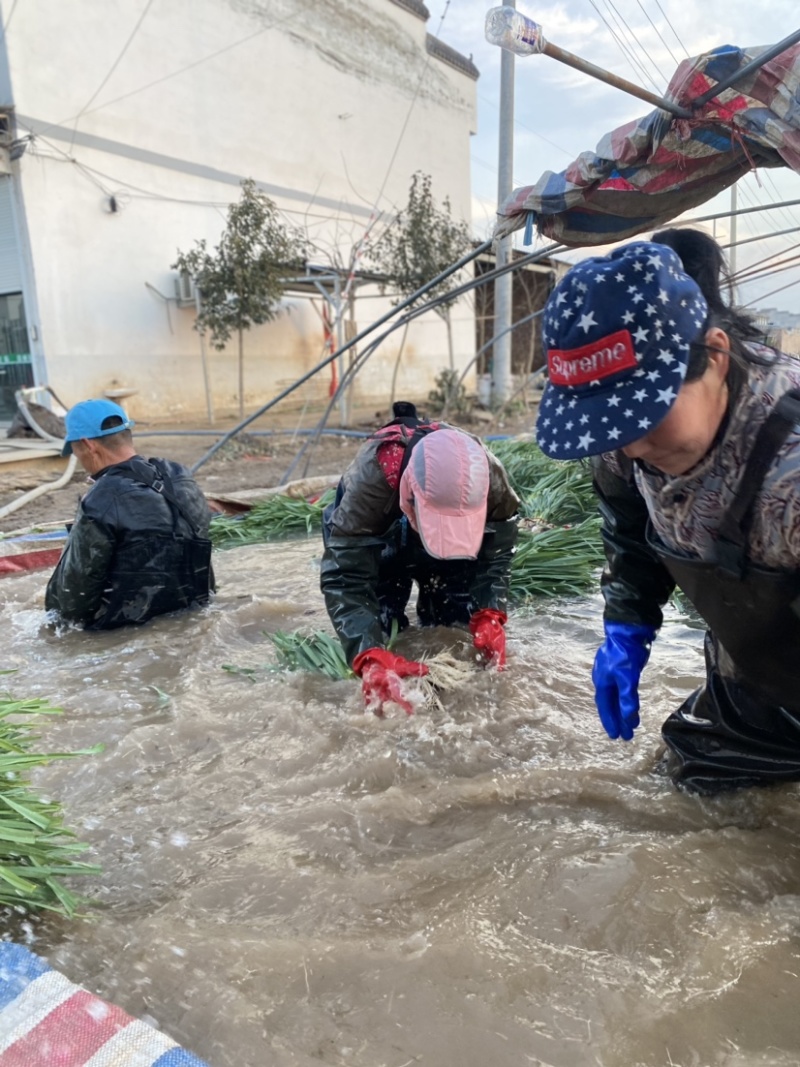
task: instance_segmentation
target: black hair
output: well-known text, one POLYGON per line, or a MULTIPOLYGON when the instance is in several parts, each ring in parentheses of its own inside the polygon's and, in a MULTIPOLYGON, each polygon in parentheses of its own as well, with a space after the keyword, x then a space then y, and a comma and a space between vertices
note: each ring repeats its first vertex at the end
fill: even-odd
MULTIPOLYGON (((132 445, 132 435, 129 428, 124 428, 117 433, 109 434, 104 434, 100 439, 105 447, 112 451, 116 451, 124 445, 132 445)), ((117 415, 109 415, 104 418, 101 423, 101 430, 106 431, 118 426, 123 427, 125 420, 117 415)))
POLYGON ((653 233, 653 242, 668 246, 677 253, 687 274, 697 283, 708 305, 708 316, 697 340, 691 344, 686 376, 686 382, 700 378, 707 368, 710 349, 702 342, 706 332, 710 327, 718 327, 728 335, 731 343, 731 365, 729 373, 732 387, 738 385, 747 375, 747 364, 761 361, 744 347, 750 341, 767 344, 767 339, 745 311, 730 304, 723 298, 723 287, 730 285, 729 268, 721 248, 713 238, 699 230, 684 228, 671 228, 653 233))

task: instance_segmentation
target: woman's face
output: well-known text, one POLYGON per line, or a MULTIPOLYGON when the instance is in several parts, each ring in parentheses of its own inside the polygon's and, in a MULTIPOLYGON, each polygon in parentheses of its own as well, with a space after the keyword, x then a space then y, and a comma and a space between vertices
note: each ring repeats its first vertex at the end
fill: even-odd
POLYGON ((716 435, 725 413, 728 400, 728 389, 726 381, 730 358, 730 344, 727 335, 717 327, 706 331, 705 344, 712 348, 706 370, 700 378, 682 385, 676 399, 667 415, 653 431, 622 449, 629 458, 642 460, 650 466, 672 476, 683 474, 697 464, 708 451, 716 435))

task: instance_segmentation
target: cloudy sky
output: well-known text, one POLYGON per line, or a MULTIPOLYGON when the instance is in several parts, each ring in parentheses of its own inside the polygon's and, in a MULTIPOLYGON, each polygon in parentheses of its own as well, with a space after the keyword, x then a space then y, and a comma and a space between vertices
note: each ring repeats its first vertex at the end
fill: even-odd
MULTIPOLYGON (((679 62, 725 43, 745 47, 777 43, 800 27, 800 7, 791 0, 657 0, 518 0, 517 9, 537 21, 550 42, 661 96, 679 62)), ((593 150, 604 133, 651 110, 648 104, 543 55, 516 59, 515 96, 514 187, 533 184, 545 170, 560 171, 582 151, 593 150)), ((426 0, 431 14, 428 30, 473 59, 482 74, 477 84, 478 131, 472 142, 473 221, 478 236, 490 236, 497 199, 497 177, 500 50, 484 41, 485 14, 494 4, 480 0, 426 0)), ((800 203, 795 207, 758 211, 738 217, 737 238, 739 242, 779 230, 798 231, 740 245, 734 256, 738 272, 770 256, 775 257, 760 266, 766 269, 799 253, 795 247, 800 241, 800 203)), ((738 299, 755 307, 775 307, 800 313, 800 266, 740 283, 738 299)), ((786 200, 800 200, 800 174, 781 168, 749 174, 738 182, 738 207, 760 207, 786 200)), ((729 210, 732 196, 728 191, 691 213, 696 216, 729 210)), ((729 239, 729 219, 706 225, 724 245, 729 239)))

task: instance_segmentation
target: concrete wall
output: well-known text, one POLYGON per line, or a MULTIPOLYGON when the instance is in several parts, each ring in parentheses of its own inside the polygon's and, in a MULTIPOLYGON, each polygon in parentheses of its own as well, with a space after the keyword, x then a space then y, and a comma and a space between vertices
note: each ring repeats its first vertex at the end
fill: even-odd
MULTIPOLYGON (((41 0, 16 7, 5 39, 19 135, 35 134, 15 169, 30 240, 32 300, 44 360, 36 365, 67 404, 121 385, 138 390, 128 405, 134 416, 196 415, 206 409, 194 312, 175 306, 172 261, 201 238, 215 245, 243 177, 255 177, 289 222, 308 233, 317 263, 346 263, 370 220, 404 206, 414 171, 432 174, 435 199, 450 198, 456 218, 470 217, 469 136, 475 121, 475 81, 426 50, 427 23, 390 0, 174 0, 147 6, 146 0, 41 0)), ((323 355, 320 318, 308 299, 291 297, 278 321, 246 334, 245 406, 251 408, 312 367, 323 355)), ((445 327, 436 315, 408 331, 398 390, 423 397, 447 359, 445 327)), ((389 340, 358 380, 355 399, 385 402, 400 335, 389 340)), ((208 350, 216 410, 233 410, 237 402, 236 345, 221 353, 208 350)), ((453 313, 457 365, 463 366, 474 352, 474 322, 468 301, 453 313)), ((360 329, 390 305, 360 289, 354 315, 360 329)), ((297 396, 327 395, 327 371, 297 396)))

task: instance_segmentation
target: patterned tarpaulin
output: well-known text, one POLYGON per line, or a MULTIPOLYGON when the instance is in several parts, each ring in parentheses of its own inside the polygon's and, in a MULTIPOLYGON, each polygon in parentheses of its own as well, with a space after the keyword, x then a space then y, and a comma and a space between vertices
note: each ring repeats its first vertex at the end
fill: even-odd
POLYGON ((171 1038, 71 982, 42 959, 17 944, 0 941, 0 1067, 207 1067, 204 1063, 178 1046, 171 1038))
MULTIPOLYGON (((541 235, 574 247, 611 243, 653 229, 724 190, 754 166, 788 166, 800 172, 800 44, 795 44, 712 99, 690 119, 679 119, 660 109, 614 130, 601 140, 595 153, 584 152, 562 173, 545 172, 535 185, 516 189, 500 210, 494 236, 498 238, 524 227, 531 217, 541 235)), ((685 108, 709 88, 764 53, 768 46, 744 49, 726 46, 680 64, 664 95, 685 108)))

